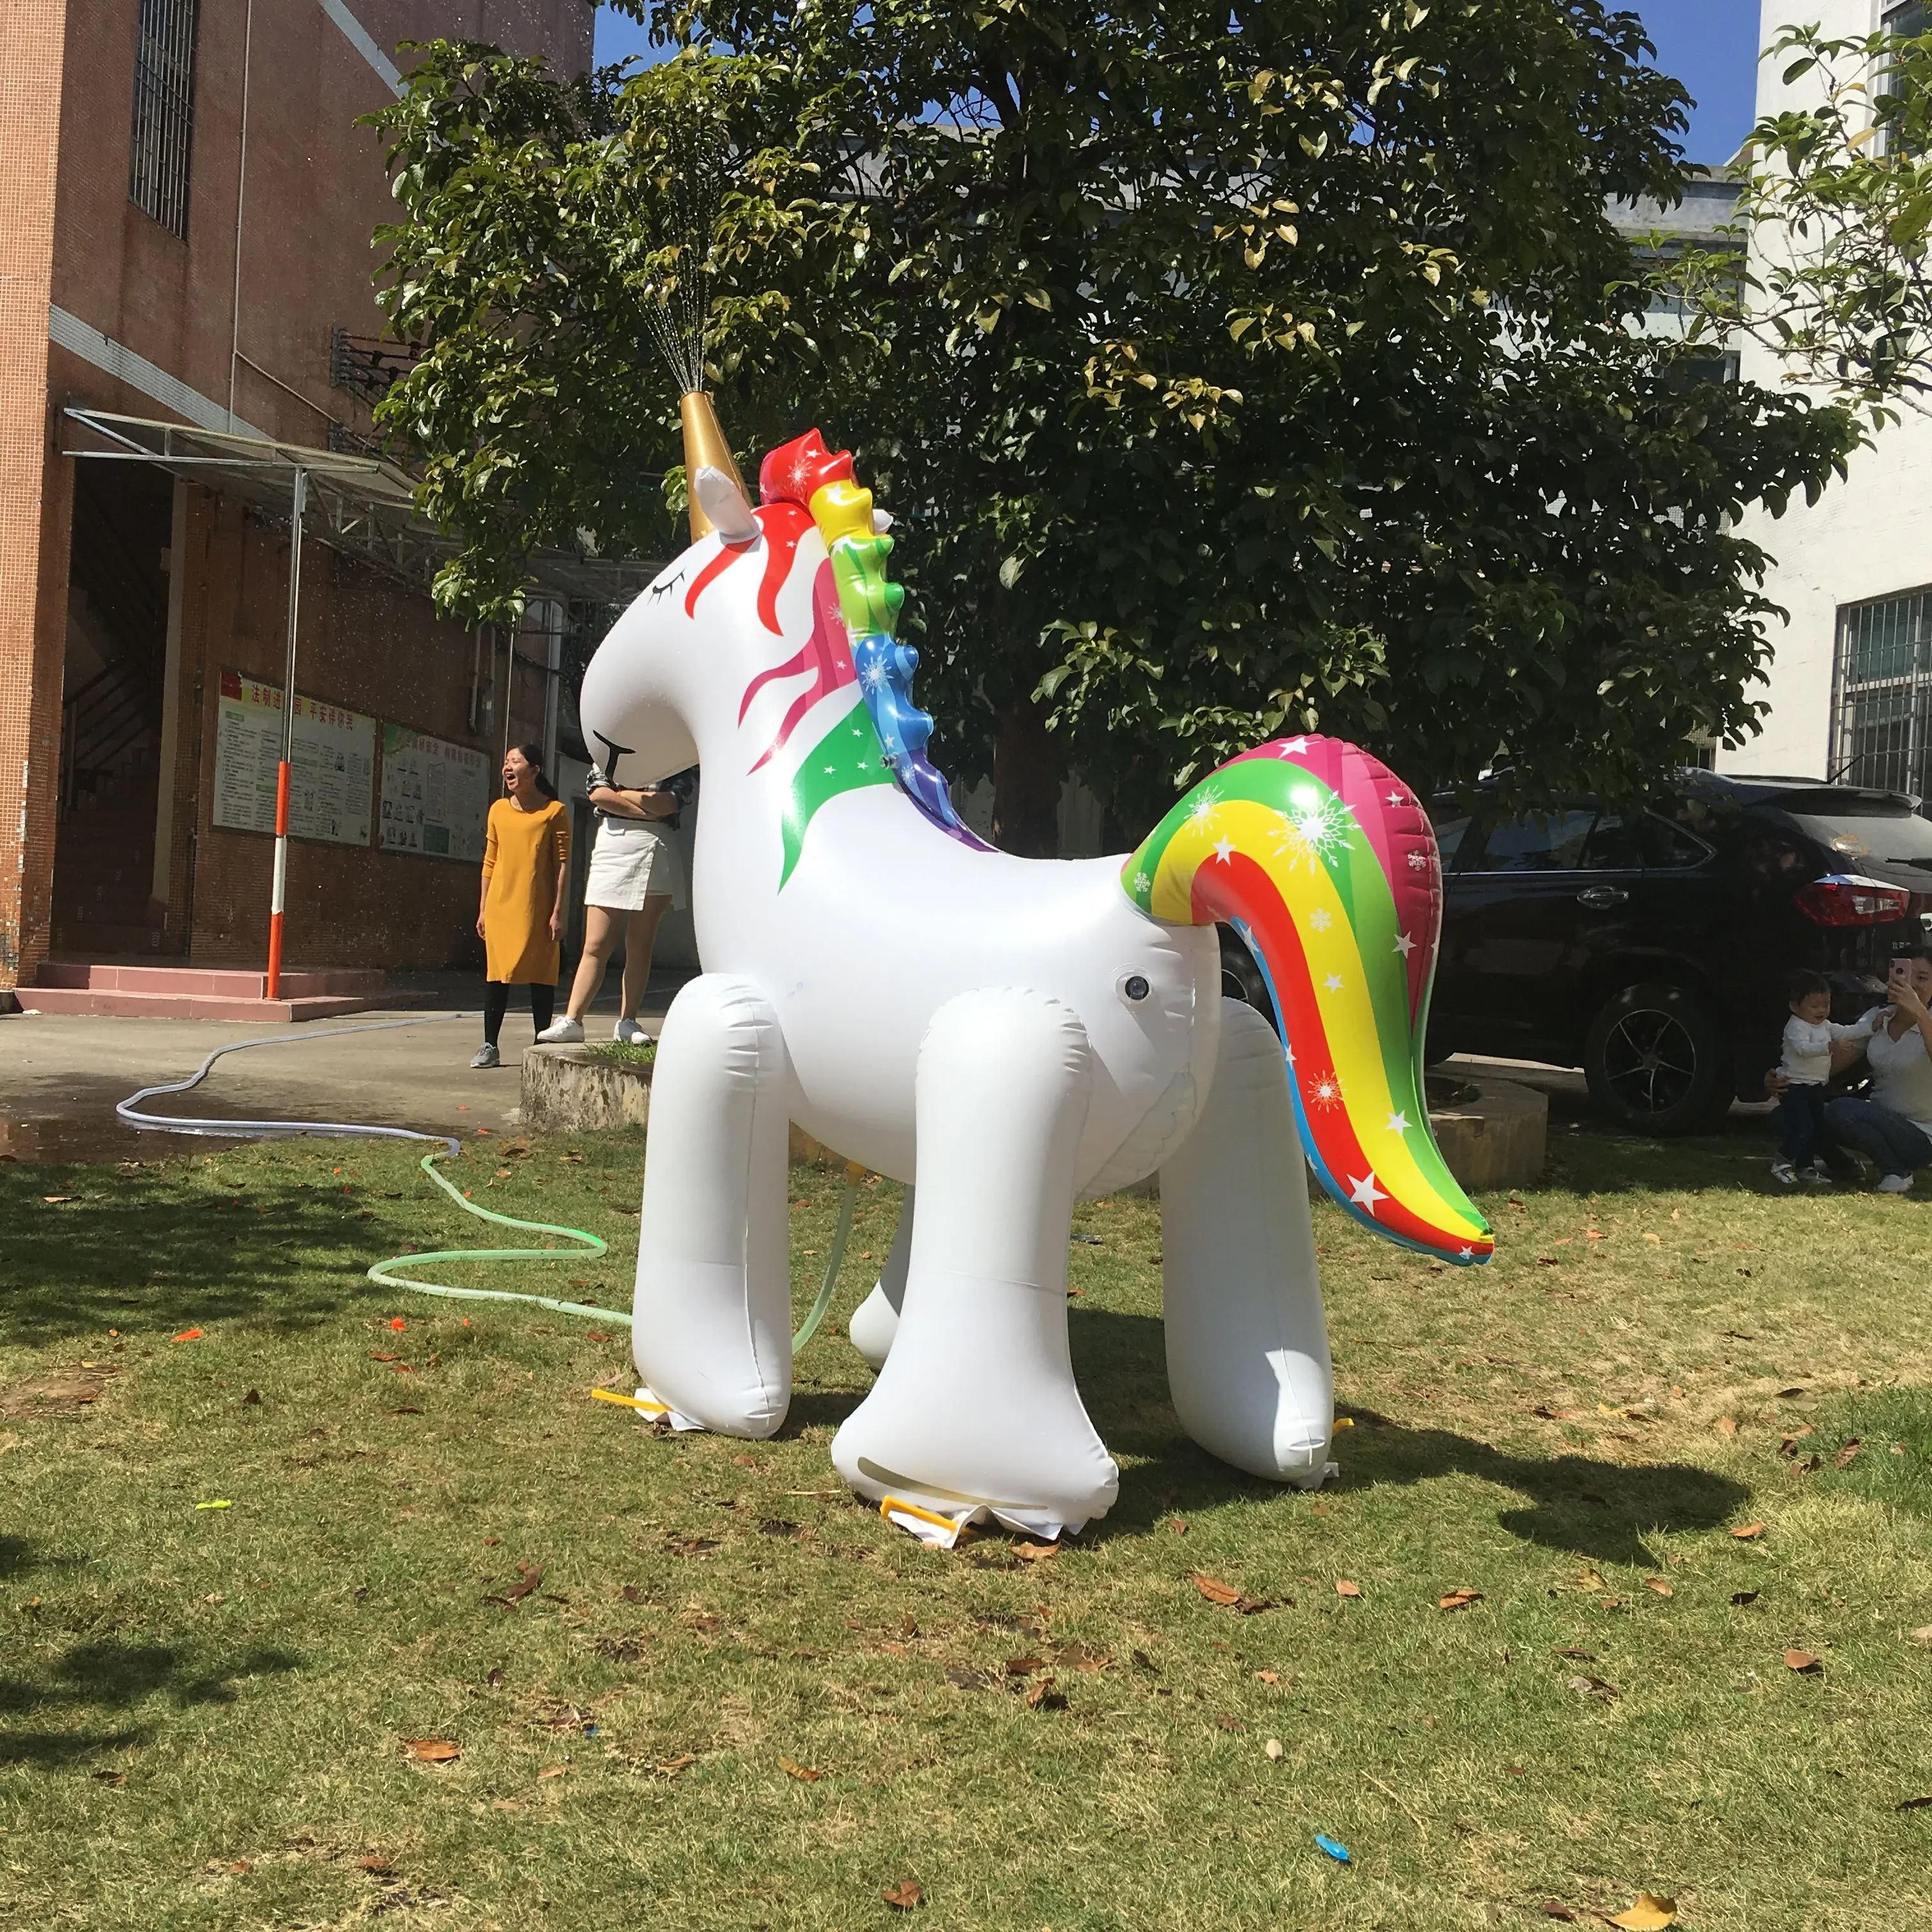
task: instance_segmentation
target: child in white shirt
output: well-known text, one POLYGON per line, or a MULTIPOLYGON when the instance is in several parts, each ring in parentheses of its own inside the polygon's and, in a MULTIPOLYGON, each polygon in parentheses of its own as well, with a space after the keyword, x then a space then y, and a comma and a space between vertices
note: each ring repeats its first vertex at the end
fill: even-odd
POLYGON ((1805 1179, 1823 1178, 1813 1164, 1832 1069, 1832 1048, 1834 1042, 1867 1040, 1886 1016, 1886 1010, 1876 1010, 1851 1024, 1834 1024, 1829 1019, 1832 996, 1828 983, 1815 971, 1800 970, 1792 974, 1787 987, 1790 1017, 1785 1025, 1779 1071, 1787 1083, 1779 1101, 1780 1146, 1770 1170, 1774 1179, 1785 1185, 1794 1185, 1803 1169, 1805 1179))

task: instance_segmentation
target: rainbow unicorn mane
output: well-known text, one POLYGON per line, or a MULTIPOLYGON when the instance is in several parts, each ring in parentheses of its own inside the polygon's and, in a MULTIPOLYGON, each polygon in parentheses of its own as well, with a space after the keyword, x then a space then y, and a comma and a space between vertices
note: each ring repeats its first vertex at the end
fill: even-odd
POLYGON ((977 850, 992 850, 960 820, 946 780, 927 756, 934 720, 913 702, 910 683, 920 659, 916 649, 896 639, 904 589, 890 580, 886 566, 893 545, 868 491, 857 483, 849 452, 828 452, 816 428, 766 454, 760 470, 760 496, 764 506, 794 506, 808 513, 826 545, 836 598, 818 598, 814 639, 824 628, 836 629, 849 674, 856 679, 886 765, 901 790, 932 823, 956 839, 977 850))

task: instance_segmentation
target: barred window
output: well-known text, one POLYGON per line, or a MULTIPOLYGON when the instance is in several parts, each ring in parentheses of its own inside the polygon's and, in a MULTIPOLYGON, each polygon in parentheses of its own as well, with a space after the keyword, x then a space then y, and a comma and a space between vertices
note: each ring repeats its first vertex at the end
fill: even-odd
POLYGON ((176 236, 186 238, 194 103, 194 62, 200 0, 139 0, 130 179, 130 199, 176 236))
POLYGON ((1834 680, 1832 777, 1852 783, 1932 797, 1932 591, 1917 592, 1840 609, 1834 680))

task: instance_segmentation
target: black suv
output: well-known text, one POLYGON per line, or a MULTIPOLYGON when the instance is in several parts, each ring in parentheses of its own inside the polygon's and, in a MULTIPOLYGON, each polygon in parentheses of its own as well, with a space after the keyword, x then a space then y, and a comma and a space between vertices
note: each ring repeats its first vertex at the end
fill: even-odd
POLYGON ((1891 956, 1932 935, 1932 827, 1907 795, 1803 779, 1738 777, 1688 770, 1676 775, 1671 802, 1662 811, 1617 814, 1586 800, 1543 817, 1495 820, 1443 801, 1434 814, 1444 872, 1445 920, 1427 1036, 1431 1062, 1460 1052, 1582 1067, 1598 1104, 1623 1124, 1654 1134, 1689 1132, 1720 1118, 1734 1096, 1760 1097, 1788 1013, 1784 982, 1792 969, 1806 966, 1833 976, 1835 1018, 1850 1018, 1874 999, 1891 956))

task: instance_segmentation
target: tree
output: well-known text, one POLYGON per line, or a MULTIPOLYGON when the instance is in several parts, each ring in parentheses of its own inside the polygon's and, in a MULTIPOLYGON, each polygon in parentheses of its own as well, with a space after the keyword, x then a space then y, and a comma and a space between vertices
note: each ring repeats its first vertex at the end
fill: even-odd
POLYGON ((1642 788, 1699 735, 1738 742, 1760 712, 1744 688, 1764 656, 1760 554, 1731 528, 1744 506, 1820 489, 1849 441, 1843 416, 1747 386, 1686 384, 1674 350, 1628 327, 1649 292, 1604 212, 1606 197, 1677 195, 1683 90, 1644 64, 1640 24, 1591 0, 1433 8, 1373 0, 1140 0, 1102 9, 1081 0, 682 0, 650 14, 676 59, 562 87, 532 64, 448 43, 429 46, 404 98, 382 112, 404 219, 383 232, 388 314, 421 357, 382 411, 428 454, 424 504, 466 538, 440 589, 449 602, 482 611, 514 596, 520 544, 577 532, 648 552, 670 542, 656 473, 676 472, 672 389, 653 345, 664 301, 707 300, 709 363, 729 431, 752 451, 818 422, 904 520, 894 565, 909 586, 943 763, 959 778, 992 770, 1002 842, 1050 850, 1056 770, 1081 770, 1135 827, 1204 764, 1276 731, 1321 728, 1364 739, 1422 785, 1508 766, 1521 797, 1642 788), (705 250, 682 234, 694 152, 731 155, 705 250))
POLYGON ((1932 32, 1826 37, 1814 26, 1786 29, 1764 56, 1780 62, 1784 84, 1808 83, 1814 103, 1761 118, 1741 151, 1746 171, 1733 226, 1753 242, 1750 268, 1740 275, 1734 255, 1702 251, 1685 258, 1681 273, 1707 335, 1743 331, 1782 362, 1788 379, 1862 415, 1872 429, 1896 419, 1899 407, 1932 407, 1932 32))

